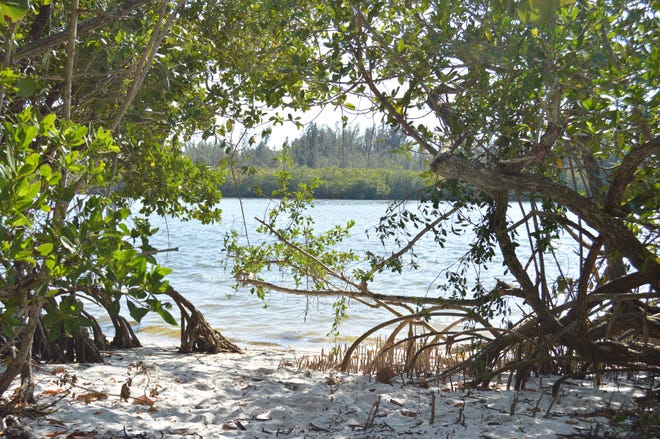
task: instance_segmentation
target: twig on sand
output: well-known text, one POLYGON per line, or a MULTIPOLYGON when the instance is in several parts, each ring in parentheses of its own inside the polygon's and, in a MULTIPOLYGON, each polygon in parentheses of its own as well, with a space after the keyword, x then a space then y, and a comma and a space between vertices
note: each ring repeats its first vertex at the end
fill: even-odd
POLYGON ((313 431, 328 432, 330 432, 330 429, 323 428, 318 426, 311 422, 310 421, 310 426, 311 426, 313 431))
POLYGON ((364 432, 374 427, 374 421, 378 411, 381 400, 381 396, 379 395, 377 400, 372 407, 372 408, 363 428, 364 432))
POLYGON ((430 425, 433 425, 435 421, 436 407, 436 395, 434 391, 432 394, 431 392, 431 412, 430 425))

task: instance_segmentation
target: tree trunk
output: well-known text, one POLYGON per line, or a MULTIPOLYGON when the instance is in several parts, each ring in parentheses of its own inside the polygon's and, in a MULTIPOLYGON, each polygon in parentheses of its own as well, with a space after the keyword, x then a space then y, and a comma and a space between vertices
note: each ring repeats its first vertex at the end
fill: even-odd
MULTIPOLYGON (((580 217, 591 227, 600 233, 608 246, 618 252, 629 260, 633 266, 646 275, 648 283, 656 285, 660 276, 660 264, 656 261, 653 253, 648 250, 626 226, 622 220, 609 215, 593 202, 565 186, 539 175, 520 173, 509 174, 501 171, 489 169, 484 166, 466 159, 449 154, 439 153, 435 158, 432 164, 432 169, 434 173, 445 178, 462 180, 473 185, 484 192, 492 196, 504 190, 511 190, 526 193, 539 193, 564 206, 580 217)), ((660 139, 655 139, 650 142, 655 150, 660 149, 660 139)))
POLYGON ((28 309, 27 321, 25 325, 18 336, 19 344, 16 354, 8 363, 5 370, 0 376, 0 395, 3 395, 11 385, 14 380, 21 372, 23 380, 21 385, 20 400, 31 400, 33 396, 31 393, 34 387, 32 381, 31 370, 26 370, 25 367, 31 360, 30 356, 32 352, 32 340, 38 325, 41 311, 43 304, 43 297, 33 297, 28 309))
POLYGON ((176 291, 171 289, 166 292, 176 303, 179 307, 181 314, 181 345, 178 352, 185 353, 197 352, 216 353, 224 352, 233 353, 243 353, 241 349, 223 336, 220 332, 212 328, 205 319, 200 311, 195 308, 193 304, 176 291))
MULTIPOLYGON (((41 317, 38 327, 34 334, 32 342, 33 348, 33 353, 32 357, 36 360, 52 363, 103 363, 101 351, 107 348, 107 343, 103 343, 96 335, 92 339, 86 328, 81 328, 77 330, 71 335, 66 335, 63 330, 57 338, 50 337, 43 325, 41 317)), ((98 324, 92 319, 94 323, 93 326, 98 324)))
POLYGON ((111 344, 111 347, 118 349, 128 349, 142 346, 130 324, 122 315, 110 316, 115 330, 115 335, 111 344))

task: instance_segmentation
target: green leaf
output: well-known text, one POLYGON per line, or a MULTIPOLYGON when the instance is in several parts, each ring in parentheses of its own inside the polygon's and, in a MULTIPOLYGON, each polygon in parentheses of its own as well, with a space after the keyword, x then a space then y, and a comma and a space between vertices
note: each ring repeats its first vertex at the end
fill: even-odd
POLYGON ((108 151, 115 153, 120 153, 121 149, 115 144, 112 136, 112 132, 103 128, 104 127, 99 127, 96 134, 96 140, 104 143, 108 151))
MULTIPOLYGON (((19 212, 20 213, 15 213, 15 217, 13 218, 9 221, 8 222, 12 227, 16 227, 27 226, 31 224, 31 222, 26 216, 19 212)), ((15 210, 15 205, 14 208, 15 210)))
POLYGON ((84 138, 88 131, 87 127, 80 125, 76 125, 68 127, 64 131, 64 135, 68 143, 73 146, 78 146, 84 143, 85 139, 84 138))
POLYGON ((37 250, 41 256, 46 256, 52 252, 54 247, 53 243, 43 243, 37 247, 37 250))
POLYGON ((178 327, 178 323, 171 313, 168 312, 159 302, 155 308, 156 312, 162 317, 165 322, 178 327))
POLYGON ((123 250, 119 250, 115 252, 113 256, 118 263, 124 264, 128 264, 133 261, 134 261, 137 254, 137 251, 134 249, 127 249, 123 250))
POLYGON ((24 77, 16 81, 15 86, 17 90, 16 96, 20 98, 25 98, 34 95, 37 88, 37 84, 34 78, 24 77))
POLYGON ((136 304, 129 300, 126 301, 129 311, 129 313, 133 319, 134 319, 139 323, 140 323, 142 319, 149 311, 149 309, 145 307, 138 307, 136 304))
POLYGON ((15 170, 16 166, 14 151, 12 148, 6 148, 6 152, 5 154, 7 165, 9 169, 10 170, 15 170))
POLYGON ((41 127, 43 131, 48 133, 51 134, 57 131, 57 129, 55 126, 56 116, 54 113, 50 113, 43 117, 41 121, 41 127))
POLYGON ((70 252, 75 254, 77 252, 74 243, 68 238, 64 236, 63 235, 60 239, 60 240, 64 248, 68 250, 70 252))
POLYGON ((154 275, 158 276, 157 277, 161 278, 167 275, 172 272, 172 268, 161 266, 157 266, 153 271, 154 275))
POLYGON ((0 14, 3 19, 8 18, 12 21, 16 22, 22 19, 29 10, 29 5, 28 0, 0 0, 0 14))
POLYGON ((30 183, 28 178, 25 177, 20 180, 16 189, 16 196, 13 207, 17 212, 22 212, 33 207, 36 200, 35 199, 41 188, 41 182, 37 181, 30 183))
POLYGON ((52 254, 51 254, 45 259, 44 263, 46 267, 49 272, 53 272, 56 266, 57 262, 56 257, 52 254))
POLYGON ((22 250, 13 255, 13 259, 17 261, 20 261, 27 262, 33 265, 36 265, 36 261, 33 256, 32 251, 28 250, 22 250))
POLYGON ((47 180, 47 181, 51 178, 52 174, 52 169, 48 164, 44 164, 39 167, 39 174, 47 180))
POLYGON ((37 133, 37 127, 32 125, 27 126, 21 126, 18 131, 18 135, 16 139, 19 149, 24 149, 28 147, 36 137, 37 133))
POLYGON ((19 169, 17 177, 21 177, 26 176, 33 174, 36 170, 40 159, 40 154, 34 153, 28 156, 25 160, 25 162, 19 169))
POLYGON ((531 23, 538 26, 550 23, 554 18, 560 6, 560 0, 530 0, 528 1, 522 2, 518 9, 518 14, 522 21, 531 23))
POLYGON ((61 292, 57 289, 51 289, 47 291, 45 297, 50 298, 57 297, 60 293, 61 292))

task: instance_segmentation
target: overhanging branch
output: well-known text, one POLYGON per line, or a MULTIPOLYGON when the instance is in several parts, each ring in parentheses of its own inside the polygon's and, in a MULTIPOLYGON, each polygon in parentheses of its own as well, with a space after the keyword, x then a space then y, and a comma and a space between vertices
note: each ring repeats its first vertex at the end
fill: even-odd
POLYGON ((618 215, 617 211, 621 203, 625 190, 633 179, 634 173, 639 165, 645 160, 653 155, 660 156, 660 137, 656 137, 636 147, 632 148, 628 154, 624 157, 617 171, 613 182, 610 187, 606 197, 605 206, 605 210, 612 215, 618 215))
POLYGON ((511 174, 489 169, 482 165, 461 157, 447 153, 438 153, 430 166, 434 173, 448 179, 458 179, 471 184, 493 197, 500 191, 504 190, 528 193, 539 193, 564 206, 583 219, 591 227, 602 235, 607 245, 616 250, 625 257, 638 269, 646 274, 649 283, 655 283, 660 276, 660 264, 655 261, 655 257, 635 236, 620 219, 610 216, 591 201, 581 196, 576 192, 541 175, 522 173, 511 174))
POLYGON ((262 288, 269 291, 275 291, 291 295, 311 297, 334 297, 343 296, 358 300, 365 304, 365 300, 373 300, 378 302, 376 307, 388 304, 408 305, 408 304, 440 306, 446 309, 465 309, 486 304, 502 296, 513 296, 521 298, 525 297, 522 290, 511 287, 502 282, 497 281, 497 285, 488 295, 473 299, 449 299, 438 297, 391 295, 362 290, 358 291, 334 289, 313 290, 288 287, 253 278, 248 273, 240 273, 236 277, 238 283, 244 286, 250 286, 262 288))

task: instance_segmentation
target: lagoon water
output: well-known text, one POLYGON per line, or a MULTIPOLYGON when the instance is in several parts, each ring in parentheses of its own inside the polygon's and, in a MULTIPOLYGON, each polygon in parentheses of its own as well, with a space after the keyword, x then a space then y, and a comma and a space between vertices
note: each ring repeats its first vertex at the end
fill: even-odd
MULTIPOLYGON (((329 335, 334 317, 333 299, 311 299, 274 292, 269 295, 265 303, 245 289, 236 292, 232 289, 233 281, 222 246, 225 233, 235 228, 244 238, 243 208, 250 240, 253 244, 264 238, 255 232, 257 223, 254 218, 263 218, 272 201, 261 199, 249 199, 241 200, 229 198, 222 201, 223 219, 221 224, 205 225, 193 221, 183 222, 175 219, 152 217, 152 223, 160 229, 151 243, 159 249, 178 247, 178 251, 158 254, 159 263, 174 270, 168 277, 172 286, 183 294, 201 310, 209 322, 231 340, 239 344, 251 342, 271 344, 316 350, 354 339, 370 328, 394 316, 385 311, 371 309, 352 301, 347 319, 342 322, 339 339, 329 335)), ((462 235, 449 235, 445 247, 441 248, 429 238, 419 242, 416 248, 419 270, 404 270, 404 274, 383 273, 369 286, 373 292, 435 297, 448 296, 448 292, 438 289, 438 284, 444 281, 442 270, 457 263, 474 237, 467 229, 462 235)), ((384 247, 376 237, 374 228, 385 213, 389 203, 385 201, 341 200, 317 200, 311 213, 320 231, 352 219, 356 222, 351 237, 343 244, 361 255, 367 250, 385 255, 397 249, 391 243, 384 247)), ((157 315, 148 314, 137 328, 140 339, 149 344, 177 345, 179 335, 178 328, 165 324, 157 315)), ((568 237, 558 243, 556 253, 568 275, 577 258, 573 249, 573 242, 568 237)), ((501 264, 496 262, 480 276, 492 279, 508 279, 501 264)), ((520 304, 511 303, 513 314, 518 314, 520 304)), ((442 326, 445 322, 434 320, 434 324, 442 326)), ((178 309, 172 309, 174 316, 178 314, 178 309)), ((440 208, 450 209, 449 204, 440 208)), ((408 209, 415 208, 412 202, 408 209)))

